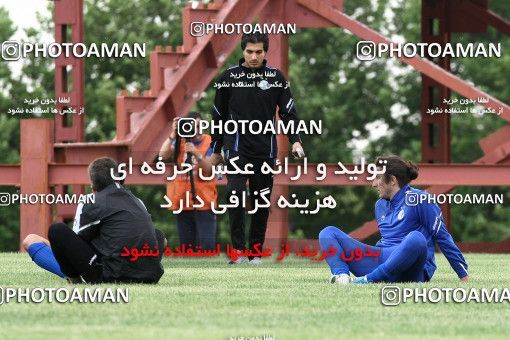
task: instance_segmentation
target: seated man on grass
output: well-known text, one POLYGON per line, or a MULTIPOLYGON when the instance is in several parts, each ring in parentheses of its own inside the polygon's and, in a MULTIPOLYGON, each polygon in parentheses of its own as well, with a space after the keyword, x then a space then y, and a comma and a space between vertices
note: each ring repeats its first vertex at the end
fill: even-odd
POLYGON ((73 230, 63 223, 55 223, 50 226, 47 240, 38 235, 30 234, 23 240, 23 246, 37 265, 72 282, 96 283, 103 282, 124 282, 157 283, 164 272, 160 261, 167 242, 162 232, 154 228, 150 215, 141 201, 111 177, 111 169, 117 172, 118 165, 113 159, 104 157, 94 160, 89 166, 88 170, 95 199, 93 204, 88 203, 79 205, 77 211, 73 230), (121 257, 124 247, 141 249, 146 244, 152 249, 160 249, 159 257, 141 257, 131 262, 129 257, 121 257))
POLYGON ((377 175, 372 185, 378 192, 380 197, 375 206, 375 216, 382 238, 375 246, 370 246, 355 240, 335 226, 329 226, 320 231, 319 238, 321 249, 325 250, 331 247, 336 249, 335 255, 325 258, 332 272, 331 283, 347 284, 351 282, 356 283, 387 282, 425 282, 431 279, 436 269, 434 250, 436 242, 460 280, 465 282, 469 280, 467 263, 445 227, 444 220, 440 209, 428 193, 410 186, 409 182, 418 177, 418 170, 415 165, 396 156, 378 157, 375 164, 387 166, 385 173, 377 175), (354 262, 346 254, 351 254, 358 248, 370 255, 365 257, 358 256, 354 262), (357 277, 353 279, 349 276, 351 271, 357 277))

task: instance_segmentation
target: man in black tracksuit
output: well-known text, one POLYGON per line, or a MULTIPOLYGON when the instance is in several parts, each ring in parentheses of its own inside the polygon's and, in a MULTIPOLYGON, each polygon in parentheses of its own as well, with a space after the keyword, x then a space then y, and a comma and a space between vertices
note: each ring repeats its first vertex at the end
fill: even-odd
POLYGON ((141 201, 120 184, 112 179, 110 171, 117 168, 117 164, 112 158, 98 158, 89 167, 89 173, 95 197, 95 203, 87 203, 78 208, 75 223, 75 232, 63 223, 52 224, 48 232, 48 236, 51 248, 65 276, 72 279, 78 279, 87 283, 92 283, 116 281, 125 282, 154 283, 158 282, 163 273, 161 260, 165 244, 165 238, 162 232, 154 228, 150 215, 141 201), (124 247, 130 250, 136 248, 139 253, 147 243, 150 250, 160 249, 159 256, 149 257, 140 257, 135 261, 130 261, 131 257, 120 255, 125 252, 124 247))
MULTIPOLYGON (((266 65, 265 54, 268 49, 269 42, 266 34, 244 34, 241 43, 244 58, 240 59, 239 64, 226 70, 216 85, 217 89, 213 110, 213 123, 221 123, 224 127, 226 121, 260 121, 263 127, 271 120, 275 129, 277 124, 275 118, 277 106, 280 119, 286 124, 293 120, 296 128, 298 123, 294 101, 288 83, 281 71, 266 65)), ((272 190, 273 179, 271 174, 262 174, 260 170, 264 161, 274 167, 277 153, 276 135, 270 131, 265 133, 253 134, 247 128, 244 134, 238 131, 234 134, 216 133, 213 129, 211 147, 214 151, 210 161, 215 165, 223 162, 221 151, 223 147, 227 167, 231 167, 230 160, 235 157, 239 157, 236 163, 242 170, 247 162, 253 165, 254 175, 228 174, 227 194, 232 195, 234 190, 241 200, 241 193, 246 190, 246 181, 248 180, 252 202, 263 189, 272 190)), ((268 208, 260 208, 252 215, 249 237, 249 250, 259 243, 261 249, 264 242, 269 212, 268 208)), ((231 232, 231 239, 233 247, 240 250, 246 249, 243 207, 228 209, 231 232)), ((292 152, 297 159, 304 156, 299 134, 289 133, 288 137, 292 147, 292 152)), ((229 262, 239 264, 248 260, 243 256, 236 261, 229 262)), ((249 263, 260 264, 260 257, 254 257, 249 263)))

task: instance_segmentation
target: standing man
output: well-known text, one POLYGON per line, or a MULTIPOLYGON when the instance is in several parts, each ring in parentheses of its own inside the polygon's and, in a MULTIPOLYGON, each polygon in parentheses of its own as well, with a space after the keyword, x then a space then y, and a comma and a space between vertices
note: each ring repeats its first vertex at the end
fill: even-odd
MULTIPOLYGON (((258 121, 264 126, 271 121, 276 128, 276 110, 278 106, 278 114, 285 125, 292 121, 296 127, 298 123, 294 101, 287 81, 281 71, 266 65, 265 57, 269 46, 268 34, 254 33, 242 35, 241 46, 244 58, 240 59, 239 64, 228 69, 222 74, 215 98, 212 116, 214 123, 224 126, 227 121, 258 121)), ((249 181, 250 196, 252 204, 262 190, 271 191, 273 183, 272 174, 262 174, 261 169, 264 162, 274 167, 277 154, 276 134, 272 132, 253 134, 248 130, 243 133, 228 134, 213 130, 211 146, 214 151, 210 159, 214 166, 224 161, 220 151, 224 149, 227 168, 232 168, 229 160, 235 157, 239 157, 236 163, 241 169, 247 164, 252 164, 254 175, 227 174, 227 195, 238 195, 240 203, 242 194, 246 189, 246 182, 249 181)), ((244 215, 244 207, 228 208, 232 245, 236 250, 246 250, 244 215)), ((269 212, 268 208, 260 208, 252 215, 249 236, 249 249, 253 250, 255 245, 259 245, 261 250, 264 242, 269 212)), ((292 147, 292 152, 295 158, 302 158, 304 154, 299 135, 290 131, 288 137, 292 147)), ((235 261, 230 261, 229 264, 240 264, 248 261, 247 257, 241 256, 235 261)), ((250 258, 250 264, 261 264, 261 257, 250 258)))

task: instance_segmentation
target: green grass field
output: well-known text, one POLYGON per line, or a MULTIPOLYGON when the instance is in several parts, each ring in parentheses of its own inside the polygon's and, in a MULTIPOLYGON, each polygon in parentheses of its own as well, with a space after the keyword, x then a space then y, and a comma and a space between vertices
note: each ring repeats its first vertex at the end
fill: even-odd
MULTIPOLYGON (((164 259, 165 273, 158 285, 129 285, 129 304, 30 303, 11 303, 0 305, 0 339, 56 339, 108 339, 159 338, 174 339, 227 339, 234 336, 253 337, 270 335, 277 339, 301 339, 392 338, 508 338, 510 331, 510 305, 506 303, 495 304, 457 303, 408 303, 393 307, 383 306, 380 301, 381 284, 353 285, 345 287, 328 285, 329 271, 325 263, 313 263, 308 260, 287 259, 277 264, 267 261, 260 267, 245 265, 232 268, 225 265, 225 261, 223 257, 206 260, 164 259)), ((472 280, 469 284, 461 284, 443 256, 437 255, 438 270, 431 283, 400 285, 407 287, 510 287, 510 255, 466 254, 472 280)), ((0 287, 69 287, 73 286, 35 266, 26 254, 4 253, 0 255, 0 287)))

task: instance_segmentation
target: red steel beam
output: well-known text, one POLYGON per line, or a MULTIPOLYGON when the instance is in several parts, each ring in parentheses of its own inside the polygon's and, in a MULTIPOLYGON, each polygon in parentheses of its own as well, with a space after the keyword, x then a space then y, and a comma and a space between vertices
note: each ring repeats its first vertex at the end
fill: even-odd
MULTIPOLYGON (((433 109, 439 107, 445 111, 451 106, 444 101, 451 97, 451 90, 444 85, 437 82, 421 73, 422 84, 421 92, 421 162, 426 163, 450 163, 451 159, 451 116, 447 114, 441 115, 432 115, 428 113, 429 109, 433 109)), ((438 43, 444 45, 450 42, 451 33, 449 28, 451 19, 447 9, 448 5, 447 0, 435 2, 422 1, 421 30, 422 42, 429 43, 438 43), (437 32, 434 28, 434 20, 437 20, 438 28, 437 32)), ((442 204, 441 208, 446 225, 449 231, 451 227, 451 210, 449 204, 442 204)), ((450 59, 448 56, 436 59, 438 60, 433 62, 448 72, 450 72, 450 59)), ((432 60, 429 55, 427 58, 432 60)))
POLYGON ((471 1, 465 1, 464 3, 465 9, 468 9, 472 14, 476 15, 477 20, 479 20, 492 26, 501 32, 509 36, 510 36, 510 23, 506 20, 492 11, 484 8, 471 1))
POLYGON ((0 165, 0 185, 11 186, 19 186, 21 180, 20 165, 0 165))
MULTIPOLYGON (((61 112, 65 107, 74 108, 78 113, 84 105, 84 94, 85 80, 84 59, 71 56, 67 57, 63 54, 55 59, 55 97, 69 97, 71 101, 67 104, 57 103, 56 108, 61 112)), ((60 43, 84 43, 84 35, 83 0, 54 1, 55 42, 60 43), (71 37, 67 36, 69 32, 71 37)), ((55 140, 58 142, 67 141, 80 142, 84 141, 84 115, 66 113, 73 116, 69 117, 70 125, 66 125, 66 117, 58 114, 55 115, 55 140)))
MULTIPOLYGON (((403 58, 402 60, 427 75, 448 86, 462 95, 472 99, 484 96, 489 98, 489 103, 487 103, 487 107, 501 106, 504 110, 502 116, 504 119, 509 120, 509 109, 507 105, 502 103, 496 99, 489 96, 483 92, 472 88, 469 85, 458 78, 436 67, 430 62, 416 58, 407 59, 403 58)), ((350 30, 355 34, 365 39, 380 42, 390 42, 387 39, 360 23, 343 14, 339 8, 337 3, 317 2, 306 0, 298 0, 299 3, 313 10, 325 18, 333 23, 344 27, 350 30), (344 25, 338 23, 339 20, 344 22, 344 25)), ((92 146, 89 150, 89 146, 79 146, 76 148, 71 148, 67 145, 62 145, 57 147, 56 151, 60 150, 60 154, 65 156, 67 162, 67 155, 71 160, 88 163, 91 155, 98 156, 105 154, 91 149, 96 149, 98 145, 92 146), (77 155, 72 151, 77 151, 85 148, 87 156, 77 155)), ((101 148, 109 155, 125 158, 127 154, 125 149, 127 145, 114 144, 110 144, 101 148)), ((339 185, 350 185, 354 184, 361 185, 367 185, 366 181, 360 180, 353 182, 343 177, 335 177, 335 181, 340 181, 339 185)), ((306 182, 300 181, 300 185, 316 185, 322 183, 330 184, 329 180, 320 182, 314 181, 309 172, 306 182)), ((134 177, 127 180, 128 185, 133 180, 142 184, 149 184, 146 176, 142 176, 138 179, 135 174, 134 177)), ((467 185, 500 185, 498 181, 484 181, 479 178, 477 184, 464 184, 467 185)), ((152 184, 160 184, 164 178, 151 178, 152 184)), ((158 105, 160 109, 167 107, 160 96, 158 105)), ((212 53, 213 57, 219 55, 214 53, 213 46, 204 44, 212 53)), ((222 62, 226 59, 224 53, 215 60, 222 62)), ((276 183, 282 180, 282 176, 277 176, 276 183)), ((441 182, 437 183, 439 185, 444 183, 444 178, 441 178, 441 182)), ((454 182, 458 185, 463 184, 458 180, 454 182)), ((140 129, 140 134, 147 129, 140 129)), ((236 44, 234 44, 229 53, 232 51, 236 44)), ((52 170, 54 166, 50 166, 50 173, 52 170)), ((422 171, 421 177, 423 178, 424 172, 422 171)), ((508 183, 504 178, 503 183, 508 183)), ((83 178, 81 184, 85 184, 89 181, 83 183, 83 178)), ((155 123, 160 123, 157 119, 155 123)), ((290 182, 284 180, 283 183, 290 182)), ((417 180, 416 184, 420 184, 417 180)), ((210 58, 211 53, 208 53, 210 58)), ((86 171, 81 170, 86 174, 86 171)), ((167 114, 169 112, 162 112, 167 114)))
MULTIPOLYGON (((57 110, 62 111, 68 108, 72 108, 77 112, 81 112, 85 104, 85 97, 84 93, 85 83, 85 67, 84 58, 77 58, 73 56, 67 56, 62 55, 55 59, 55 98, 68 97, 69 101, 65 104, 61 103, 58 99, 56 106, 57 110)), ((55 41, 58 43, 84 43, 84 0, 60 0, 54 2, 55 41)), ((67 113, 63 116, 59 114, 55 114, 54 121, 55 135, 54 137, 56 142, 83 142, 85 139, 85 112, 79 114, 71 113, 67 113)), ((58 205, 56 211, 56 221, 63 222, 66 217, 62 212, 64 206, 58 205)), ((73 188, 74 194, 79 194, 84 192, 84 187, 78 186, 73 188)), ((54 192, 59 193, 65 192, 68 188, 64 186, 57 186, 54 192)))
MULTIPOLYGON (((433 80, 422 74, 421 105, 421 162, 426 163, 449 163, 451 159, 450 140, 450 115, 446 114, 442 115, 430 115, 427 111, 436 107, 440 107, 444 110, 448 109, 450 105, 446 104, 444 100, 450 98, 450 91, 446 86, 439 84, 433 80)), ((421 32, 422 42, 429 43, 437 43, 444 45, 450 42, 449 19, 447 8, 447 0, 436 2, 422 1, 421 28, 421 32), (434 31, 433 20, 437 20, 439 28, 437 32, 434 31)), ((437 59, 437 65, 446 71, 450 72, 450 59, 447 55, 446 57, 437 59)), ((445 217, 448 221, 449 213, 449 208, 444 209, 445 217)))
MULTIPOLYGON (((268 64, 281 70, 288 79, 289 63, 288 59, 289 49, 288 36, 284 35, 270 35, 269 50, 266 56, 268 64)), ((266 239, 273 242, 286 240, 288 235, 288 210, 280 209, 272 209, 269 214, 267 226, 266 239)), ((286 15, 290 15, 293 13, 286 13, 285 6, 288 1, 284 0, 273 0, 266 5, 260 14, 259 19, 261 23, 271 23, 280 22, 286 15)), ((277 159, 283 162, 284 158, 288 155, 289 143, 287 136, 283 135, 277 135, 277 140, 278 150, 277 159)), ((288 185, 283 185, 277 184, 273 186, 271 198, 271 205, 276 205, 278 197, 288 197, 288 185)), ((279 116, 275 113, 277 120, 280 120, 279 116)))
POLYGON ((65 162, 69 164, 88 164, 96 158, 108 156, 120 161, 128 160, 129 154, 129 145, 126 141, 121 142, 113 141, 111 142, 107 142, 95 143, 91 142, 83 143, 55 143, 54 147, 55 153, 55 160, 59 162, 65 162))
POLYGON ((133 113, 137 112, 141 112, 145 110, 149 105, 153 103, 156 97, 150 96, 127 96, 126 91, 122 91, 120 95, 116 99, 116 125, 117 129, 116 138, 118 140, 123 140, 129 138, 129 134, 132 133, 131 128, 131 117, 133 113))
POLYGON ((510 132, 510 125, 506 125, 501 128, 495 132, 484 138, 479 141, 479 144, 484 154, 488 154, 499 147, 507 141, 509 140, 510 132))
POLYGON ((457 243, 462 252, 484 253, 506 253, 510 252, 510 237, 504 240, 499 242, 461 242, 457 243))
MULTIPOLYGON (((22 119, 20 127, 21 131, 20 151, 21 164, 20 168, 21 178, 21 194, 50 194, 49 186, 48 165, 52 157, 53 125, 53 121, 45 119, 22 119)), ((20 246, 22 240, 29 234, 36 234, 46 237, 47 231, 52 218, 51 209, 48 204, 21 204, 20 209, 20 246)))
MULTIPOLYGON (((336 26, 336 25, 319 15, 302 7, 294 0, 292 1, 285 1, 285 7, 283 16, 278 18, 278 22, 295 24, 301 28, 321 28, 332 27, 336 26)), ((343 0, 336 0, 333 4, 337 10, 343 11, 343 0)))

